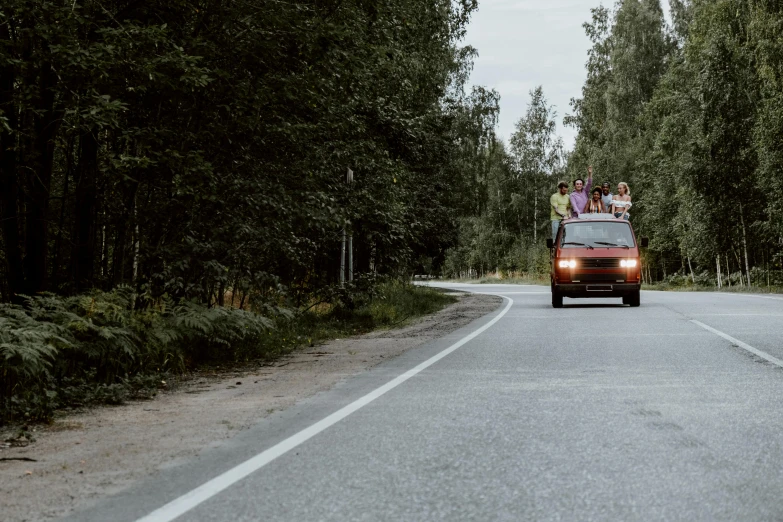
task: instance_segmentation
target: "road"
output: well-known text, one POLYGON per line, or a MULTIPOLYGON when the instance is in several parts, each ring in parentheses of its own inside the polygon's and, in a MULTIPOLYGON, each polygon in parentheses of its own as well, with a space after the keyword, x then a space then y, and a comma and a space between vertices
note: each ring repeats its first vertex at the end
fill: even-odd
POLYGON ((500 310, 444 338, 426 345, 266 420, 229 442, 73 517, 77 520, 287 521, 334 520, 783 520, 783 341, 783 298, 715 293, 643 292, 641 308, 620 307, 620 300, 565 300, 565 309, 551 309, 548 287, 500 285, 438 285, 507 296, 500 310))

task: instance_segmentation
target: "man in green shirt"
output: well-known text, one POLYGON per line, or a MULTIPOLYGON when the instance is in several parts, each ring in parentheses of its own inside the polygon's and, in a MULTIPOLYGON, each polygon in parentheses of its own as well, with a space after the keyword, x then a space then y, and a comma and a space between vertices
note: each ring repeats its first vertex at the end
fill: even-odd
POLYGON ((556 238, 558 229, 560 225, 561 220, 570 217, 571 209, 571 205, 570 198, 567 194, 568 190, 568 183, 562 180, 558 185, 558 192, 554 194, 550 197, 550 209, 551 207, 550 217, 552 225, 552 239, 556 238))

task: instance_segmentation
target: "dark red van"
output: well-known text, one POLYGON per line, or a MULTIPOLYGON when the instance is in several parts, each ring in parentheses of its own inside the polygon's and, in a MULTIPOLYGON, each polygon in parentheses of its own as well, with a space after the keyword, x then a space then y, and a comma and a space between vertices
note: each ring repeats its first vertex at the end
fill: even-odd
POLYGON ((562 221, 556 238, 546 240, 551 253, 551 284, 552 306, 560 309, 563 305, 563 298, 592 298, 621 297, 624 304, 636 307, 640 305, 641 271, 640 247, 647 247, 647 238, 641 238, 641 245, 637 241, 630 222, 614 218, 611 214, 587 214, 579 217, 562 221))

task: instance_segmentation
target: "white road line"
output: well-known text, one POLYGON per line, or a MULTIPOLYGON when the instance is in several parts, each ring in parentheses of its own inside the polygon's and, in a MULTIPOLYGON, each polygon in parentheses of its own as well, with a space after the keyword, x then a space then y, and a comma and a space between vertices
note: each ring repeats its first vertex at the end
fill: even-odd
POLYGON ((170 522, 281 456, 378 398, 458 349, 491 327, 505 315, 513 304, 513 300, 506 297, 507 305, 496 317, 483 326, 417 366, 318 422, 286 439, 220 475, 141 518, 136 522, 170 522))
POLYGON ((783 361, 773 356, 755 348, 739 340, 696 320, 692 320, 690 321, 706 330, 719 336, 748 351, 782 368, 783 368, 783 361))
POLYGON ((783 297, 771 296, 753 294, 735 293, 721 292, 716 292, 717 294, 725 296, 748 297, 764 299, 779 300, 783 300, 783 297))
POLYGON ((519 295, 530 294, 534 295, 545 294, 550 294, 553 292, 503 292, 502 290, 498 292, 471 292, 471 294, 492 295, 519 295))
POLYGON ((783 317, 783 314, 689 314, 693 317, 783 317))

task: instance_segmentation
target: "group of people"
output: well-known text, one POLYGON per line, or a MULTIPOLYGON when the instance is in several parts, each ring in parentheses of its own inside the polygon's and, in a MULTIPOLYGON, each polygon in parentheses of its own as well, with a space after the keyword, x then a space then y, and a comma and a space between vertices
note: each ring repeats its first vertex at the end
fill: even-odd
POLYGON ((617 194, 611 194, 611 183, 605 182, 599 187, 592 188, 593 168, 589 165, 587 184, 581 178, 574 180, 574 190, 568 195, 569 184, 565 180, 558 183, 558 191, 550 197, 552 229, 552 238, 556 236, 561 220, 586 214, 608 213, 613 214, 615 218, 629 220, 630 216, 629 211, 632 205, 630 191, 627 183, 623 182, 618 183, 617 194))

